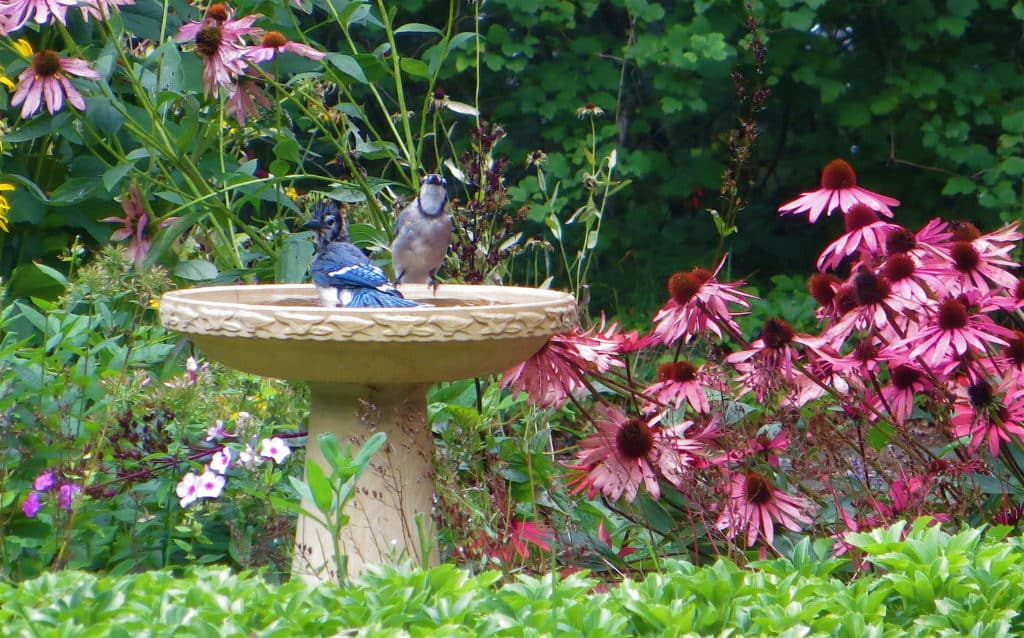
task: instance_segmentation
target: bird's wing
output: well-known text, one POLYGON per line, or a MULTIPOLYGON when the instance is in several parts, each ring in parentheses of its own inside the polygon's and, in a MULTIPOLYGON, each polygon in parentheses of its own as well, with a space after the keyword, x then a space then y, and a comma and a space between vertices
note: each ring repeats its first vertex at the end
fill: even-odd
POLYGON ((406 206, 396 219, 394 227, 394 234, 396 238, 401 232, 403 224, 407 221, 410 214, 413 208, 411 208, 417 204, 415 198, 410 204, 406 206))
POLYGON ((374 264, 352 264, 342 266, 326 274, 330 285, 341 287, 359 287, 376 288, 387 285, 389 281, 383 270, 374 264))
POLYGON ((388 284, 388 280, 384 271, 374 264, 364 253, 351 243, 333 242, 313 261, 311 272, 314 282, 323 286, 350 287, 371 287, 375 288, 388 284))

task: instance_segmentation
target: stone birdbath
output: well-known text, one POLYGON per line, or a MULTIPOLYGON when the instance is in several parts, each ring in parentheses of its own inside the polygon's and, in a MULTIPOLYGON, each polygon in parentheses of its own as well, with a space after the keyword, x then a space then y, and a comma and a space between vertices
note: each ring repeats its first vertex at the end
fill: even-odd
MULTIPOLYGON (((403 295, 430 305, 397 309, 317 307, 316 293, 310 284, 199 287, 168 292, 159 303, 163 326, 187 334, 208 357, 234 369, 269 377, 307 381, 311 391, 306 463, 318 463, 330 473, 317 441, 320 434, 334 433, 343 449, 348 442, 357 451, 372 433, 385 431, 387 440, 357 484, 358 494, 348 507, 350 521, 339 537, 341 551, 348 557, 349 576, 359 573, 363 565, 409 556, 420 564, 437 563, 436 548, 423 557, 417 517, 428 527, 425 538, 433 540, 433 440, 426 413, 426 392, 431 383, 481 376, 505 370, 538 352, 549 336, 570 330, 576 322, 576 303, 570 294, 543 289, 497 286, 441 285, 436 297, 424 285, 404 284, 403 295)), ((299 516, 293 575, 311 580, 336 580, 333 544, 328 531, 313 520, 299 516)))

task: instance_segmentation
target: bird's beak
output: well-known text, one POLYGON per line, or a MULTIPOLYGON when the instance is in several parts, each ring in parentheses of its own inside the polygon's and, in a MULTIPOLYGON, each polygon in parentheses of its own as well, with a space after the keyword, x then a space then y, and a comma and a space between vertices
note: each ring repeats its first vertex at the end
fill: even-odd
POLYGON ((310 220, 301 226, 300 228, 306 230, 318 230, 322 228, 322 225, 318 221, 314 220, 310 220))

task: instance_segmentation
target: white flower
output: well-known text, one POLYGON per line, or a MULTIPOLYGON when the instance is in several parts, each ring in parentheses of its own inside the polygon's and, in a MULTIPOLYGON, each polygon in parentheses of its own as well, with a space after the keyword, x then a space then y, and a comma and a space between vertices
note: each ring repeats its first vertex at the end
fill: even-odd
POLYGON ((227 437, 233 436, 224 429, 224 423, 222 419, 217 419, 214 425, 208 428, 207 433, 206 441, 217 440, 227 437))
POLYGON ((281 438, 277 437, 266 439, 262 439, 260 446, 260 456, 273 459, 275 463, 280 464, 290 455, 290 449, 281 438))
POLYGON ((263 459, 257 456, 251 445, 247 444, 244 450, 239 453, 239 462, 245 466, 258 465, 262 463, 263 459))
POLYGON ((223 475, 229 468, 232 456, 231 449, 225 446, 220 450, 214 453, 209 464, 209 469, 218 474, 223 475))
POLYGON ((199 477, 193 472, 188 472, 177 485, 176 492, 180 499, 180 505, 182 508, 186 507, 197 500, 198 496, 198 481, 199 477))
POLYGON ((198 477, 198 483, 196 493, 196 498, 217 498, 221 493, 225 484, 225 478, 215 473, 207 468, 202 475, 198 477))

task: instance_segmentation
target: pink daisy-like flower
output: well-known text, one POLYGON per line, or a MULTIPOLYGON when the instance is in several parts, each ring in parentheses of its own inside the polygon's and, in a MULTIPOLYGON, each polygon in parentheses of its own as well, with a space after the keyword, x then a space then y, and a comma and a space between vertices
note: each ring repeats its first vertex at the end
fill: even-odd
POLYGON ((34 22, 39 25, 49 24, 53 19, 66 26, 66 16, 68 9, 79 5, 78 0, 8 0, 0 4, 0 35, 7 36, 23 27, 34 16, 34 22))
POLYGON ((142 197, 136 184, 132 182, 127 193, 122 196, 121 203, 126 217, 107 217, 99 220, 103 222, 121 223, 122 227, 114 231, 110 237, 110 241, 121 241, 130 238, 128 250, 128 256, 137 269, 141 267, 151 245, 151 241, 146 235, 146 231, 149 221, 149 216, 146 210, 142 197))
POLYGON ((1015 440, 1019 444, 1024 442, 1024 391, 1014 382, 1004 382, 996 389, 985 379, 979 379, 957 392, 958 397, 954 405, 954 415, 950 420, 955 437, 970 437, 969 448, 972 452, 986 442, 989 451, 993 456, 997 456, 1002 445, 1015 440))
POLYGON ((134 5, 134 0, 82 0, 79 7, 86 22, 92 17, 98 20, 108 20, 112 14, 120 13, 120 7, 134 5))
POLYGON ((278 465, 282 463, 291 453, 290 449, 281 438, 277 437, 263 439, 260 444, 260 456, 266 458, 270 458, 278 465))
POLYGON ((234 86, 226 104, 225 110, 228 115, 234 115, 240 125, 244 125, 248 118, 259 116, 261 108, 268 109, 272 106, 272 102, 265 94, 258 83, 249 79, 241 79, 234 86))
POLYGON ((893 294, 892 287, 886 278, 869 270, 858 270, 850 279, 855 306, 849 310, 823 334, 827 342, 834 343, 839 342, 854 330, 862 330, 874 327, 884 338, 897 339, 906 331, 911 319, 908 315, 908 311, 917 309, 918 305, 893 294))
MULTIPOLYGON (((862 253, 877 257, 884 255, 886 240, 889 234, 900 227, 890 222, 881 221, 876 211, 868 205, 858 202, 847 211, 844 219, 846 232, 828 246, 821 254, 817 262, 819 272, 838 268, 845 258, 862 253)), ((861 261, 867 263, 871 261, 862 257, 861 261)))
POLYGON ((218 86, 230 87, 234 85, 238 77, 243 74, 248 63, 243 57, 248 49, 243 40, 243 36, 250 35, 260 36, 263 29, 251 26, 261 16, 257 14, 246 16, 238 20, 233 20, 234 10, 221 3, 216 3, 209 7, 205 18, 200 22, 193 22, 182 26, 173 39, 178 43, 194 41, 196 53, 203 59, 204 65, 203 78, 206 95, 215 95, 218 86))
POLYGON ((962 295, 956 298, 950 297, 941 302, 932 310, 929 323, 921 327, 920 331, 909 337, 898 345, 908 350, 907 359, 920 359, 933 366, 970 352, 984 352, 986 344, 1006 345, 1005 337, 1012 336, 1012 332, 1000 326, 984 313, 994 308, 988 301, 975 295, 962 295))
POLYGON ((221 475, 226 473, 230 466, 232 455, 231 449, 225 446, 213 454, 208 466, 209 470, 221 475))
POLYGON ((899 206, 898 200, 873 192, 858 186, 856 175, 851 165, 842 159, 835 159, 827 164, 822 173, 820 189, 803 193, 796 199, 780 207, 779 211, 781 215, 809 212, 809 223, 815 223, 822 214, 829 216, 836 207, 847 214, 857 202, 865 204, 883 216, 892 217, 890 206, 899 206))
POLYGON ((1012 289, 1016 284, 1017 276, 1003 268, 1016 268, 1019 264, 1005 255, 1009 249, 990 250, 985 247, 990 245, 979 241, 972 242, 960 241, 952 244, 950 251, 952 262, 951 275, 942 280, 944 286, 936 290, 937 294, 950 294, 954 295, 971 290, 984 294, 1001 289, 1012 289))
POLYGON ((752 471, 745 473, 735 472, 730 479, 729 499, 715 524, 719 530, 727 530, 727 537, 731 539, 745 532, 747 547, 753 546, 760 536, 768 545, 773 545, 775 522, 792 531, 800 531, 800 524, 809 524, 813 521, 808 514, 811 505, 806 499, 781 492, 764 474, 752 471))
POLYGON ((69 76, 76 76, 97 81, 101 76, 91 68, 86 60, 75 58, 66 58, 54 51, 44 49, 35 54, 31 63, 18 77, 18 86, 11 100, 11 106, 22 105, 21 118, 28 118, 39 110, 44 100, 49 114, 54 114, 63 108, 65 99, 74 107, 80 110, 85 110, 85 100, 70 82, 69 76))
POLYGON ((723 257, 713 272, 700 268, 674 273, 668 280, 669 301, 654 315, 655 326, 651 333, 652 340, 669 346, 681 339, 687 344, 697 334, 709 331, 722 338, 720 323, 735 333, 741 332, 732 315, 740 313, 729 310, 728 303, 736 304, 746 309, 750 307, 747 300, 755 297, 738 289, 744 282, 720 283, 716 279, 727 258, 723 257))
POLYGON ((890 417, 896 424, 903 424, 910 416, 914 406, 916 395, 932 388, 932 384, 921 369, 914 365, 906 363, 890 367, 889 374, 889 383, 881 388, 881 406, 887 408, 890 417))
POLYGON ((289 52, 315 60, 320 60, 327 54, 307 45, 290 41, 280 32, 272 30, 265 33, 260 44, 249 48, 244 52, 244 57, 254 63, 264 62, 274 58, 279 52, 289 52))
POLYGON ((581 442, 577 454, 579 465, 568 466, 583 473, 571 481, 573 494, 585 490, 591 498, 599 492, 614 500, 624 496, 629 503, 636 498, 640 486, 644 485, 651 496, 656 499, 660 497, 659 479, 663 478, 672 484, 680 485, 685 475, 686 468, 703 449, 698 442, 679 435, 682 427, 665 429, 651 426, 647 420, 630 418, 614 407, 601 405, 597 408, 602 416, 595 422, 598 432, 581 442))
POLYGON ((542 522, 516 520, 511 521, 507 537, 507 543, 503 549, 501 558, 508 562, 512 559, 514 554, 518 554, 522 560, 528 559, 530 554, 529 545, 533 545, 542 550, 548 552, 552 550, 551 544, 555 539, 554 533, 542 522))
POLYGON ((501 386, 527 393, 529 402, 535 406, 549 408, 561 408, 570 396, 580 393, 586 387, 584 377, 589 372, 605 373, 614 367, 621 367, 625 365, 618 355, 618 340, 599 331, 586 332, 576 328, 570 334, 553 335, 538 352, 525 361, 504 372, 501 386))
POLYGON ((696 412, 707 413, 710 409, 710 404, 702 384, 702 377, 705 376, 701 369, 690 363, 682 361, 673 361, 659 364, 657 371, 659 380, 647 388, 646 393, 653 401, 644 406, 644 412, 649 413, 657 410, 660 405, 671 405, 678 410, 686 401, 696 412))
POLYGON ((754 390, 759 401, 764 401, 775 390, 795 387, 793 362, 802 356, 795 348, 795 344, 801 344, 814 350, 824 344, 821 339, 804 335, 798 335, 787 322, 779 318, 770 318, 765 321, 760 338, 753 342, 750 349, 733 353, 727 356, 726 361, 732 364, 741 373, 738 378, 744 390, 754 390))

